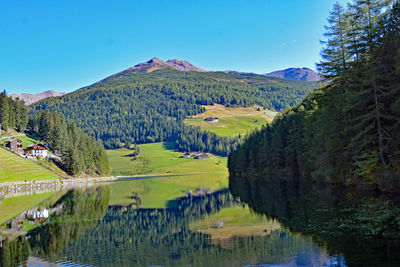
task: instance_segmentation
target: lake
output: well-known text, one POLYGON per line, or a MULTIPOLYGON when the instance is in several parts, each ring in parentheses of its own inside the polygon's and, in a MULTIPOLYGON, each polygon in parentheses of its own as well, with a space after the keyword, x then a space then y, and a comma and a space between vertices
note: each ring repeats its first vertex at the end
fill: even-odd
POLYGON ((57 193, 14 218, 1 225, 0 266, 400 266, 399 223, 399 200, 391 196, 380 196, 372 193, 361 195, 348 191, 313 185, 299 187, 230 183, 230 190, 226 188, 215 189, 202 187, 200 178, 199 183, 191 192, 174 192, 181 196, 166 200, 163 208, 153 192, 162 195, 161 191, 139 181, 117 181, 113 183, 76 188, 57 193), (49 211, 49 218, 30 219, 29 213, 49 211), (122 199, 119 188, 138 188, 122 199))

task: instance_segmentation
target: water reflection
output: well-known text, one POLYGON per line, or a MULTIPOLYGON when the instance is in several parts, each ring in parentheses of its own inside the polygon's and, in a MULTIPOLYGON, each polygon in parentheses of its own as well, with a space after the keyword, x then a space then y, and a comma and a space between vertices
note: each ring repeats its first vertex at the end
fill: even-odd
POLYGON ((109 186, 101 186, 83 190, 79 189, 70 191, 53 204, 53 208, 62 205, 62 213, 52 215, 48 221, 29 231, 27 235, 21 235, 17 237, 7 237, 0 251, 1 266, 15 266, 19 264, 63 265, 128 266, 149 266, 153 265, 168 266, 333 266, 345 265, 344 258, 339 255, 329 256, 323 245, 299 234, 292 234, 289 230, 278 227, 266 229, 270 226, 278 223, 256 214, 246 214, 242 204, 235 200, 228 190, 224 190, 200 196, 189 196, 174 200, 175 205, 165 209, 138 209, 135 205, 121 206, 108 206, 110 194, 109 186), (195 223, 201 224, 213 218, 226 221, 221 230, 216 228, 214 233, 190 228, 195 223), (234 228, 243 234, 234 234, 215 242, 214 234, 220 230, 228 231, 234 228), (230 212, 234 209, 243 210, 244 216, 235 217, 230 212), (227 220, 224 214, 227 210, 235 219, 227 220), (248 231, 252 227, 261 232, 248 231))
POLYGON ((310 237, 318 244, 325 245, 330 255, 344 255, 346 263, 350 266, 400 266, 400 201, 398 196, 382 195, 372 192, 359 192, 348 189, 311 184, 300 181, 296 184, 283 183, 267 184, 259 178, 249 177, 230 177, 230 188, 233 194, 249 204, 254 211, 276 219, 292 231, 310 237))

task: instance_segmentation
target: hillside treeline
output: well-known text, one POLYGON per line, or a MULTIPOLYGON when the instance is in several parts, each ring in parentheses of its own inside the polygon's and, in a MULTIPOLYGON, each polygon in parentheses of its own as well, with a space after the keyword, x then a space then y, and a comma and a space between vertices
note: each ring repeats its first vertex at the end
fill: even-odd
POLYGON ((232 176, 244 176, 252 174, 267 180, 297 181, 300 176, 324 182, 361 185, 372 185, 384 190, 392 190, 399 186, 400 159, 400 4, 397 0, 392 6, 388 1, 374 0, 368 1, 356 0, 345 9, 337 3, 328 20, 329 24, 326 28, 327 40, 322 51, 322 60, 318 66, 320 73, 324 75, 328 83, 311 94, 300 104, 282 114, 270 125, 251 135, 229 158, 229 169, 232 176))
POLYGON ((39 111, 33 115, 29 116, 23 101, 19 100, 13 100, 0 92, 0 123, 3 130, 15 129, 20 132, 27 130, 32 135, 43 142, 47 142, 52 150, 62 158, 61 166, 64 171, 73 176, 84 174, 89 175, 105 175, 109 173, 110 169, 106 153, 102 143, 82 132, 73 122, 67 123, 64 117, 60 114, 47 111, 39 111))
POLYGON ((6 130, 11 128, 19 131, 23 131, 26 127, 28 120, 27 108, 22 100, 17 99, 15 101, 8 97, 4 93, 0 93, 0 124, 1 130, 6 130))
POLYGON ((175 142, 180 150, 201 150, 221 155, 227 155, 238 143, 238 139, 221 138, 210 132, 203 132, 200 128, 187 126, 182 122, 186 117, 198 114, 204 111, 202 105, 222 104, 228 106, 250 106, 256 104, 271 109, 279 109, 298 103, 316 85, 313 83, 289 81, 256 75, 245 76, 221 73, 206 73, 184 72, 166 69, 148 73, 132 73, 123 77, 105 79, 93 85, 62 97, 45 99, 31 106, 31 111, 47 110, 64 114, 68 121, 73 121, 86 133, 103 141, 104 145, 108 148, 128 147, 132 144, 167 141, 175 142))
POLYGON ((86 174, 91 176, 104 175, 108 174, 110 170, 108 159, 104 148, 101 142, 87 135, 77 128, 74 122, 67 123, 62 115, 57 113, 52 113, 48 111, 41 111, 29 117, 28 128, 31 134, 48 143, 51 148, 58 154, 61 156, 62 162, 61 164, 63 169, 70 175, 77 175, 86 174))

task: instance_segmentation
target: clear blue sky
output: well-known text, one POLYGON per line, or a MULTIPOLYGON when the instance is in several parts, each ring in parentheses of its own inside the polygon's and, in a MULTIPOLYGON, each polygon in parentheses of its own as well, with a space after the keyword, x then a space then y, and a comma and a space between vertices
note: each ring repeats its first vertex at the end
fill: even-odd
MULTIPOLYGON (((26 0, 2 0, 0 7, 0 90, 6 89, 8 93, 24 92, 37 93, 46 90, 52 90, 69 92, 93 83, 107 76, 154 57, 165 60, 174 58, 186 60, 207 70, 234 70, 259 73, 263 73, 290 67, 304 67, 315 68, 315 62, 319 60, 320 42, 327 18, 335 0, 265 0, 261 1, 253 0, 185 0, 181 1, 165 0, 155 1, 145 0, 135 1, 71 0, 65 1, 43 0, 38 1, 26 0)), ((340 0, 342 4, 348 1, 340 0)))

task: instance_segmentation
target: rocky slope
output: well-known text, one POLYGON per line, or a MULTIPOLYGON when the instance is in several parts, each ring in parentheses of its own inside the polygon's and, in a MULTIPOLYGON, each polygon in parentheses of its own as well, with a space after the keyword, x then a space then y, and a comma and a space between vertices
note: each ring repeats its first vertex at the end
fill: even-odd
POLYGON ((275 71, 270 73, 263 74, 263 75, 268 76, 293 80, 310 81, 317 81, 321 80, 321 78, 318 73, 308 68, 287 68, 289 69, 275 71))
POLYGON ((164 61, 156 57, 155 57, 150 60, 146 62, 137 64, 133 67, 129 68, 111 76, 106 78, 107 79, 111 77, 116 77, 125 76, 132 72, 139 73, 149 73, 157 70, 169 68, 185 72, 191 71, 200 72, 206 72, 206 70, 197 67, 190 63, 186 61, 176 59, 172 59, 167 61, 164 61))
POLYGON ((50 90, 37 94, 30 94, 26 93, 18 94, 11 94, 10 97, 14 99, 18 98, 24 101, 25 103, 25 105, 29 105, 33 103, 37 102, 43 99, 50 97, 54 97, 61 96, 65 94, 64 92, 58 92, 50 90))

